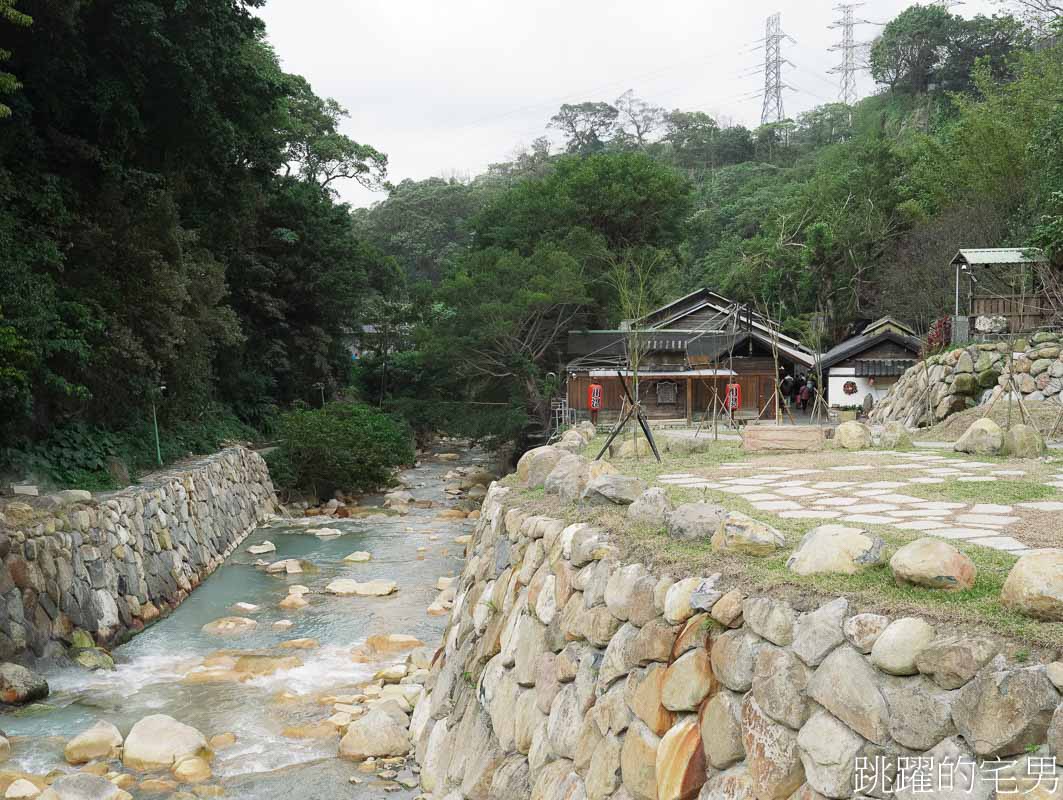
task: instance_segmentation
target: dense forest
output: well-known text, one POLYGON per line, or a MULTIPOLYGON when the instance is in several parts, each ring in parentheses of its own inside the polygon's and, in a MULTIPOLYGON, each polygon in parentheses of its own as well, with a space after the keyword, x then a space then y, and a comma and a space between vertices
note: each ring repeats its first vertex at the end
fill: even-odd
POLYGON ((254 10, 263 0, 146 0, 84 4, 0 0, 0 463, 67 483, 83 480, 116 455, 138 469, 154 460, 153 417, 158 419, 166 459, 214 446, 227 437, 266 437, 279 431, 278 413, 343 397, 379 406, 421 432, 441 430, 509 440, 540 431, 557 388, 566 330, 610 326, 630 315, 633 283, 648 303, 704 286, 772 309, 793 333, 806 336, 812 317, 826 319, 832 337, 877 314, 892 313, 924 330, 949 307, 948 261, 958 246, 1039 245, 1063 266, 1063 51, 1054 37, 1061 11, 1046 0, 1019 0, 1015 15, 963 19, 937 5, 913 6, 885 25, 868 59, 879 91, 853 107, 830 103, 791 120, 754 129, 723 125, 703 111, 660 108, 634 94, 564 105, 543 126, 562 140, 560 150, 545 137, 474 179, 387 182, 387 155, 340 132, 347 111, 280 67, 254 10), (384 189, 387 197, 366 210, 339 203, 336 187, 345 179, 384 189))

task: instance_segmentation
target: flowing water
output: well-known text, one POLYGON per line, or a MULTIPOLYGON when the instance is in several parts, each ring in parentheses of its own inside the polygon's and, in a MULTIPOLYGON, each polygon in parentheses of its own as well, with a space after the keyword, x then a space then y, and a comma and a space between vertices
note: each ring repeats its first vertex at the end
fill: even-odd
MULTIPOLYGON (((454 543, 455 536, 470 532, 473 523, 436 518, 446 499, 444 475, 457 464, 429 460, 400 476, 417 499, 434 500, 432 509, 412 508, 405 517, 374 514, 372 518, 276 520, 257 529, 228 560, 173 613, 113 652, 117 670, 90 672, 71 666, 45 672, 52 691, 46 710, 0 714, 0 726, 12 740, 12 758, 1 768, 43 775, 56 768, 68 769, 61 754, 65 741, 102 718, 112 722, 124 733, 145 714, 165 713, 207 735, 234 732, 238 743, 215 753, 212 783, 223 787, 228 798, 320 798, 381 796, 381 790, 349 784, 348 777, 359 774, 354 764, 336 759, 338 739, 293 738, 284 729, 317 722, 333 713, 321 697, 352 692, 382 665, 354 663, 350 650, 374 633, 410 633, 435 648, 444 628, 447 616, 427 616, 426 609, 438 592, 433 588, 438 576, 460 573, 462 546, 454 543), (205 658, 226 648, 301 658, 303 665, 244 682, 190 684, 181 680, 205 658), (395 580, 398 593, 384 598, 335 597, 323 593, 324 586, 336 577, 395 580), (296 575, 271 575, 256 567, 247 547, 268 539, 278 548, 265 559, 300 558, 317 567, 296 575), (202 632, 202 625, 227 615, 251 616, 259 625, 247 635, 221 637, 202 632), (310 587, 310 607, 288 612, 277 607, 293 583, 310 587), (309 650, 278 649, 282 641, 305 637, 316 639, 322 646, 309 650), (343 558, 357 549, 373 554, 368 563, 344 563, 343 558), (322 539, 306 531, 315 527, 339 528, 341 536, 322 539), (238 602, 254 603, 259 609, 245 614, 232 608, 238 602), (272 624, 289 619, 293 626, 279 631, 272 624)), ((481 452, 463 452, 461 466, 487 460, 481 452)), ((412 796, 415 792, 403 792, 390 797, 412 796)))

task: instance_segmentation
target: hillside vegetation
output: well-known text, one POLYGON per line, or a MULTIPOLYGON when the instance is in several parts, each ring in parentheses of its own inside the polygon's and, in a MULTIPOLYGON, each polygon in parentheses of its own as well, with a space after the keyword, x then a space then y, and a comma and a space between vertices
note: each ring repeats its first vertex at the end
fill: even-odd
POLYGON ((1044 34, 1009 16, 964 20, 937 6, 913 6, 887 25, 872 51, 872 71, 882 90, 851 108, 836 103, 757 130, 723 125, 699 110, 664 110, 633 95, 563 105, 548 123, 565 141, 560 153, 544 139, 468 182, 434 179, 387 184, 385 153, 339 132, 345 110, 281 68, 254 10, 262 0, 65 5, 33 0, 0 0, 0 253, 0 460, 10 474, 44 476, 64 484, 100 480, 104 464, 117 456, 137 470, 154 462, 153 413, 157 415, 165 460, 214 446, 224 438, 270 435, 282 410, 346 397, 405 417, 419 435, 436 429, 507 441, 543 429, 557 387, 567 329, 612 326, 657 302, 705 285, 782 317, 789 332, 807 337, 813 317, 826 319, 830 338, 843 335, 853 323, 889 312, 924 329, 950 306, 949 259, 957 246, 1040 245, 1060 263, 1063 226, 1063 50, 1044 34), (386 200, 354 211, 337 201, 336 188, 344 179, 386 189, 386 200), (351 340, 368 351, 352 369, 351 340))

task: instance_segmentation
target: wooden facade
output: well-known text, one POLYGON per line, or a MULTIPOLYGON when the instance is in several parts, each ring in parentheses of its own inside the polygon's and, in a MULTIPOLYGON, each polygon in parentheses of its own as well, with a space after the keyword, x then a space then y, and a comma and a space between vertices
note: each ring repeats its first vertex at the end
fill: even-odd
MULTIPOLYGON (((705 289, 680 299, 635 322, 642 353, 639 366, 639 400, 646 415, 652 419, 697 421, 714 407, 714 393, 721 403, 728 383, 736 382, 741 388, 742 401, 739 415, 749 419, 774 419, 773 392, 782 375, 808 372, 815 360, 799 342, 779 334, 775 323, 705 289), (772 344, 779 348, 780 374, 776 375, 772 344)), ((627 347, 631 347, 633 334, 627 330, 570 332, 566 398, 569 406, 582 419, 588 415, 588 386, 599 383, 603 388, 603 406, 598 419, 611 420, 621 412, 625 396, 617 370, 622 370, 630 389, 633 380, 628 369, 627 347)))

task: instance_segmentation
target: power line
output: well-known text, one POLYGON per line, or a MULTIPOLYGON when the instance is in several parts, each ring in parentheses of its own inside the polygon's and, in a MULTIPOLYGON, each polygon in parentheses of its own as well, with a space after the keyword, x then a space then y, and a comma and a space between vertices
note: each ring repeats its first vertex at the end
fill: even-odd
POLYGON ((767 18, 764 45, 764 86, 761 125, 780 122, 785 118, 782 94, 785 85, 782 80, 782 64, 791 62, 783 58, 781 44, 784 39, 794 40, 781 30, 781 13, 775 13, 767 18))

